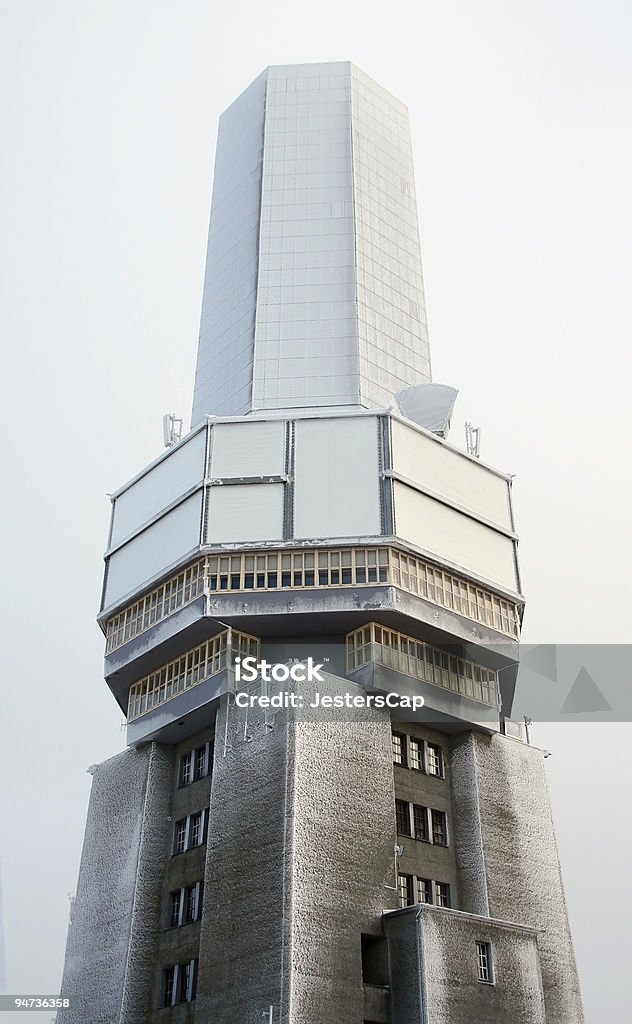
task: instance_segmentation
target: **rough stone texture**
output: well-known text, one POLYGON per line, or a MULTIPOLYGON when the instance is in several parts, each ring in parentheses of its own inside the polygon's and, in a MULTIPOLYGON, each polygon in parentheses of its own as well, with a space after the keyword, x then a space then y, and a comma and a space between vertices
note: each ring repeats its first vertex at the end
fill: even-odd
MULTIPOLYGON (((294 831, 292 871, 292 951, 291 1024, 319 1024, 323 1021, 335 1021, 339 1024, 362 1024, 364 1000, 362 986, 361 933, 380 933, 383 907, 394 906, 394 892, 385 886, 394 886, 394 801, 390 721, 385 712, 362 710, 349 721, 296 723, 296 740, 294 831)), ((339 684, 330 677, 326 686, 319 685, 318 690, 337 689, 339 684)), ((352 692, 357 688, 344 682, 339 688, 352 692)))
POLYGON ((450 753, 451 781, 453 805, 457 812, 453 815, 452 831, 459 882, 459 909, 474 914, 489 916, 489 905, 478 792, 476 781, 476 753, 473 733, 452 737, 450 753))
POLYGON ((473 738, 477 767, 478 795, 491 916, 543 929, 538 941, 545 998, 547 1024, 583 1024, 581 997, 551 812, 542 751, 507 737, 475 734, 473 738))
MULTIPOLYGON (((217 722, 205 890, 214 897, 206 900, 202 919, 197 1020, 224 1024, 257 1019, 273 1004, 276 1023, 316 1024, 331 1019, 340 1024, 362 1024, 364 999, 361 972, 361 932, 380 933, 382 909, 394 903, 394 855, 395 838, 389 717, 383 712, 361 711, 355 720, 342 722, 304 721, 282 712, 266 717, 262 711, 246 711, 224 703, 217 722), (227 751, 223 742, 228 709, 227 751)), ((327 676, 319 691, 362 690, 335 677, 327 676)))
POLYGON ((521 1024, 546 1024, 536 935, 532 932, 520 930, 493 921, 424 907, 419 918, 426 991, 427 1019, 434 1024, 521 1024), (490 985, 478 981, 476 941, 490 942, 492 946, 495 983, 490 985))
POLYGON ((288 722, 277 720, 273 729, 265 729, 262 712, 247 715, 224 696, 217 717, 205 878, 205 896, 200 935, 200 956, 196 1015, 198 1020, 226 1024, 238 1021, 262 1020, 262 1012, 271 1005, 287 1007, 287 989, 285 944, 291 896, 287 866, 291 861, 291 829, 292 779, 289 767, 292 761, 292 737, 288 722), (246 728, 252 739, 243 738, 246 728))
POLYGON ((62 992, 72 1000, 72 1008, 58 1012, 58 1024, 139 1024, 150 1019, 150 965, 154 955, 160 900, 160 878, 164 855, 165 805, 170 754, 152 746, 141 751, 128 750, 100 765, 94 775, 81 862, 74 919, 68 934, 62 992))

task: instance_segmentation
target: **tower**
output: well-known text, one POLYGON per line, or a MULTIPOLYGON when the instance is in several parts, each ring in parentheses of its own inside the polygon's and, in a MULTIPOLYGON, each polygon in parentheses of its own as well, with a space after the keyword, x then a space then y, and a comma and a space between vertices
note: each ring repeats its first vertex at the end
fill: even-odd
POLYGON ((511 719, 522 605, 509 477, 447 442, 455 390, 431 381, 410 142, 405 108, 351 64, 270 67, 236 100, 220 121, 191 431, 113 495, 101 612, 107 684, 127 717, 128 750, 96 768, 61 993, 74 1001, 59 1021, 140 1024, 158 1021, 386 1024, 511 1020, 518 1024, 582 1024, 582 1009, 541 753, 527 744, 511 719))

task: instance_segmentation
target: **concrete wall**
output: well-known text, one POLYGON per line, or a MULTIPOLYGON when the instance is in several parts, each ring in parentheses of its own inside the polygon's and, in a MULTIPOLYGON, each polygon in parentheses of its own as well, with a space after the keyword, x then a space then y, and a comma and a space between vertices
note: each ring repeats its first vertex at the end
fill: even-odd
POLYGON ((72 1008, 58 1012, 58 1024, 143 1024, 151 1019, 151 967, 155 956, 160 914, 160 891, 167 823, 167 805, 172 756, 169 751, 152 745, 141 751, 129 750, 101 764, 94 775, 78 884, 75 914, 68 936, 62 991, 72 1002, 72 1008))
MULTIPOLYGON (((198 1020, 224 1024, 258 1019, 273 1004, 275 1024, 319 1024, 326 1019, 341 1024, 362 1024, 364 1000, 361 973, 361 933, 380 933, 382 908, 394 905, 394 892, 384 887, 394 884, 394 801, 390 749, 390 721, 382 712, 365 712, 355 721, 302 720, 285 713, 246 712, 224 702, 217 721, 206 873, 206 898, 201 927, 200 968, 196 1014, 198 1020), (227 747, 223 744, 228 714, 227 747)), ((320 690, 355 689, 336 677, 326 676, 320 690)))
POLYGON ((546 1024, 582 1024, 583 1018, 579 985, 552 817, 542 751, 505 736, 487 737, 477 733, 474 737, 478 794, 491 916, 524 924, 540 929, 539 946, 546 1007, 546 1024))

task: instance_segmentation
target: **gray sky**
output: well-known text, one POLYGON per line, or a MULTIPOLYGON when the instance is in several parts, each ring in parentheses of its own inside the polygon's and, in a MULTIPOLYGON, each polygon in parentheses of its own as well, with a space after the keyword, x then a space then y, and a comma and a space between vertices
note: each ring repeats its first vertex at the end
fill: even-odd
MULTIPOLYGON (((464 417, 481 426, 483 458, 514 474, 527 614, 524 638, 531 642, 626 642, 630 635, 627 454, 630 360, 630 65, 632 9, 624 0, 536 0, 527 5, 498 0, 379 3, 324 0, 318 5, 240 0, 222 6, 200 1, 0 0, 1 195, 0 268, 5 498, 3 502, 3 656, 1 835, 9 990, 58 992, 67 922, 67 893, 75 888, 90 780, 84 769, 123 748, 120 714, 101 679, 103 639, 95 623, 109 510, 107 495, 161 451, 161 414, 172 409, 189 418, 218 114, 267 64, 351 59, 407 103, 411 114, 434 377, 461 388, 452 440, 460 444, 464 417)), ((632 729, 624 724, 538 727, 535 738, 555 754, 547 761, 561 854, 589 1024, 626 1017, 629 950, 624 920, 631 828, 627 815, 632 729)))

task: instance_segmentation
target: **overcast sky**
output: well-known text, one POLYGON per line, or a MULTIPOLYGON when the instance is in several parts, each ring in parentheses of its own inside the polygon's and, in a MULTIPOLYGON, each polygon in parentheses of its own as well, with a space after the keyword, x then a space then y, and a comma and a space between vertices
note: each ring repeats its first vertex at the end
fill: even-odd
MULTIPOLYGON (((2 359, 3 569, 2 788, 0 850, 3 872, 9 991, 58 992, 70 893, 75 888, 90 781, 85 769, 124 747, 120 715, 102 680, 103 639, 95 624, 109 511, 107 495, 162 451, 162 413, 175 410, 189 422, 217 120, 223 110, 267 64, 350 59, 407 103, 411 115, 434 377, 461 389, 452 440, 461 444, 463 418, 481 426, 483 458, 514 474, 528 641, 618 643, 630 641, 629 455, 632 7, 623 0, 477 0, 289 3, 236 0, 225 6, 199 0, 0 0, 1 191, 0 274, 2 359)), ((630 726, 592 724, 536 727, 535 740, 553 751, 547 767, 589 1024, 628 1016, 630 787, 630 726)))

